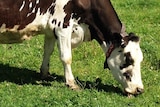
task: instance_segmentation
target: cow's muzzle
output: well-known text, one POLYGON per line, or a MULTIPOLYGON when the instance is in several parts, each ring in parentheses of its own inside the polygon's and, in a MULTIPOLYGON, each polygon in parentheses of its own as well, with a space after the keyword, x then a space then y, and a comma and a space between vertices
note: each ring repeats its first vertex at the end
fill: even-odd
POLYGON ((125 89, 124 91, 125 95, 127 95, 129 97, 136 96, 143 93, 144 91, 144 89, 142 88, 137 87, 134 92, 129 92, 129 91, 125 89))

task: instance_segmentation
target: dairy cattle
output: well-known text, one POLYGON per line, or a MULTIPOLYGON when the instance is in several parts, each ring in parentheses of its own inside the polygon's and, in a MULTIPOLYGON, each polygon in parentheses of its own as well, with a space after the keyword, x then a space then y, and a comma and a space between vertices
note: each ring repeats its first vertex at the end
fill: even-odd
POLYGON ((60 54, 60 58, 63 64, 64 68, 65 81, 68 86, 73 89, 77 89, 78 87, 75 82, 74 77, 72 73, 71 66, 72 60, 71 49, 78 46, 81 43, 85 41, 90 41, 95 38, 102 48, 106 57, 104 68, 109 68, 116 80, 121 84, 124 89, 124 92, 128 94, 139 94, 143 92, 144 87, 141 79, 140 64, 143 58, 143 56, 139 44, 139 37, 132 33, 127 34, 125 31, 125 28, 122 24, 110 1, 111 0, 0 0, 0 43, 3 44, 17 43, 21 42, 39 34, 45 34, 44 49, 43 61, 40 69, 42 78, 46 78, 49 74, 49 63, 50 57, 54 49, 55 43, 57 43, 60 54))

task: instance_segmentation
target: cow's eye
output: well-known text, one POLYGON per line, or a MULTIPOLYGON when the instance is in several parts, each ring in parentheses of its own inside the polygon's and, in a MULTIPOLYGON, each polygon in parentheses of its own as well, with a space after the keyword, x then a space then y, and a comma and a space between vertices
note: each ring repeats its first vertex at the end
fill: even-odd
POLYGON ((132 77, 131 73, 127 72, 125 72, 124 74, 123 72, 123 76, 127 79, 125 80, 131 81, 131 77, 132 77))

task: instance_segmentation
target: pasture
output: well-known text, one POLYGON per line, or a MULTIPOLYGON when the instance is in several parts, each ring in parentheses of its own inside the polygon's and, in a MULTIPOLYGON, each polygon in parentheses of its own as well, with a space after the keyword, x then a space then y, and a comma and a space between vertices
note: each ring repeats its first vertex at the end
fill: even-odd
POLYGON ((141 67, 142 78, 145 89, 145 92, 141 95, 130 98, 126 97, 122 92, 121 87, 114 79, 111 74, 109 70, 103 69, 103 64, 105 60, 105 57, 100 47, 96 41, 88 42, 83 44, 77 48, 72 50, 73 58, 72 69, 78 83, 83 89, 79 91, 75 91, 71 90, 64 85, 64 74, 62 64, 59 59, 59 55, 57 47, 51 58, 50 71, 53 77, 46 81, 40 80, 39 73, 39 68, 41 64, 43 52, 43 36, 41 35, 34 38, 21 44, 0 45, 0 106, 3 107, 66 107, 135 107, 156 107, 160 106, 160 8, 160 4, 159 0, 111 0, 116 11, 121 20, 126 26, 127 32, 133 32, 140 36, 141 40, 141 47, 143 52, 144 58, 141 67))

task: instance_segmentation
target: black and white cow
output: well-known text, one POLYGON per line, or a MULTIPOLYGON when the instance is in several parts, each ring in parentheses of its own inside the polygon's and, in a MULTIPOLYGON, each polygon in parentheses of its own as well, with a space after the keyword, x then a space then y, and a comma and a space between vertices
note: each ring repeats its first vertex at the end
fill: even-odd
POLYGON ((16 43, 21 42, 39 34, 45 34, 44 52, 43 61, 41 67, 41 73, 43 78, 47 77, 49 73, 49 63, 50 57, 54 49, 55 43, 58 42, 58 48, 60 52, 60 58, 63 64, 66 84, 73 89, 79 88, 78 87, 75 82, 74 77, 72 73, 71 66, 72 61, 71 48, 77 47, 81 43, 84 41, 89 41, 93 39, 96 39, 103 49, 106 56, 106 60, 104 66, 105 68, 109 68, 115 78, 123 87, 125 92, 129 94, 139 94, 143 92, 144 87, 141 79, 140 64, 143 58, 143 56, 139 44, 139 38, 132 33, 127 34, 112 5, 110 0, 0 0, 0 43, 5 44, 16 43))

